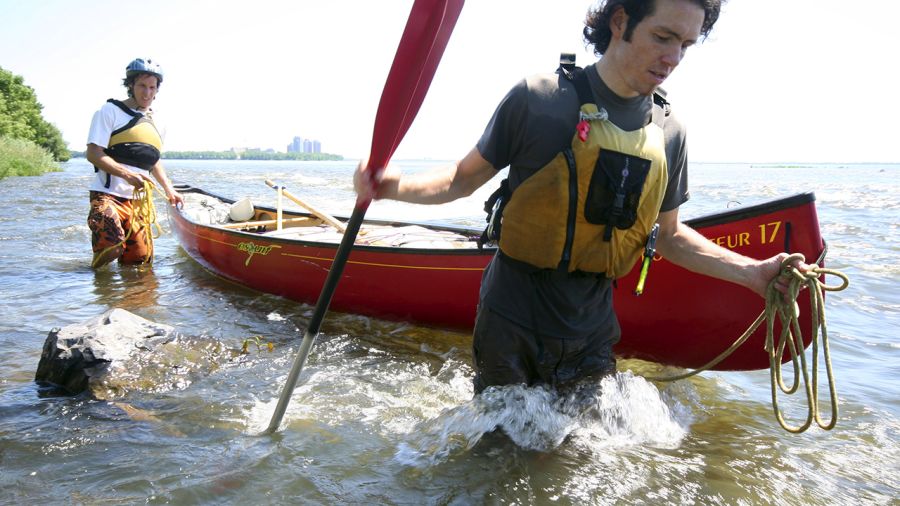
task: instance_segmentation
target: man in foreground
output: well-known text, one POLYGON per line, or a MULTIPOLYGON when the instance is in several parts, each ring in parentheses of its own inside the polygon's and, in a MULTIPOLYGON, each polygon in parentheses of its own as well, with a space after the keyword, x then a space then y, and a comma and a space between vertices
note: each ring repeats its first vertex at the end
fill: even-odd
POLYGON ((598 378, 616 371, 613 347, 621 334, 612 303, 612 282, 630 271, 658 224, 657 250, 665 259, 693 271, 737 283, 763 296, 769 282, 779 274, 784 254, 758 261, 717 246, 678 220, 678 207, 688 199, 685 131, 658 88, 683 59, 686 50, 708 34, 718 18, 721 0, 607 0, 588 13, 584 35, 600 59, 583 70, 562 68, 555 74, 530 77, 517 84, 501 102, 477 145, 460 162, 411 177, 388 168, 376 186, 361 162, 354 180, 360 195, 435 205, 470 195, 505 167, 510 167, 499 237, 499 251, 484 272, 473 339, 476 394, 491 385, 521 384, 566 387, 585 379, 598 378))

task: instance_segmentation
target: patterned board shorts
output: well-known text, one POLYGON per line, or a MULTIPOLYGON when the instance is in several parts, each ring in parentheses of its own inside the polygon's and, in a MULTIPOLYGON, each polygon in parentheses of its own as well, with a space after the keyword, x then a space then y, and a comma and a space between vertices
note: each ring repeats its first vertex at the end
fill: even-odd
POLYGON ((132 200, 100 192, 90 191, 90 210, 87 221, 92 234, 92 247, 94 256, 92 266, 96 268, 118 259, 120 264, 142 264, 151 263, 153 258, 153 243, 149 228, 135 227, 134 210, 132 200))

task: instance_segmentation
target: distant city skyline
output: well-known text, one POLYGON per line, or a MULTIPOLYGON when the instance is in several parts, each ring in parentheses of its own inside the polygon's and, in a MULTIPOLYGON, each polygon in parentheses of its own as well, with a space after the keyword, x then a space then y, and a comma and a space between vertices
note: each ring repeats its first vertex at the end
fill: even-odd
POLYGON ((321 153, 321 144, 319 140, 304 138, 299 136, 295 136, 290 144, 287 145, 287 153, 321 153))

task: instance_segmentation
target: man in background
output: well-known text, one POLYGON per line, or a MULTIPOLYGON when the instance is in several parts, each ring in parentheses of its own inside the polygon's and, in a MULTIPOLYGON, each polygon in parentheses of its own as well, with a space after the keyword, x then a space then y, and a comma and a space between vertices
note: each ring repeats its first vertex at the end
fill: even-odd
POLYGON ((161 162, 162 137, 153 121, 151 105, 155 98, 163 79, 162 68, 151 60, 138 58, 127 64, 124 84, 129 98, 123 101, 110 99, 94 114, 88 137, 87 158, 94 166, 96 175, 90 186, 90 208, 88 223, 92 233, 93 268, 99 268, 117 259, 122 264, 151 264, 153 257, 153 240, 149 225, 139 217, 139 202, 134 199, 136 190, 143 190, 146 181, 153 185, 150 175, 159 183, 170 203, 174 205, 184 204, 181 197, 174 189, 161 162))

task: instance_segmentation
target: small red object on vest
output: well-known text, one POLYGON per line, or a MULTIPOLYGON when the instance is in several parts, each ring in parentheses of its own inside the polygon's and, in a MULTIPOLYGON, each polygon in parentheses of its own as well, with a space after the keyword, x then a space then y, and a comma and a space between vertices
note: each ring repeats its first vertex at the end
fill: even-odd
POLYGON ((590 132, 590 123, 586 120, 581 120, 576 127, 579 139, 583 142, 587 141, 589 130, 590 132))

